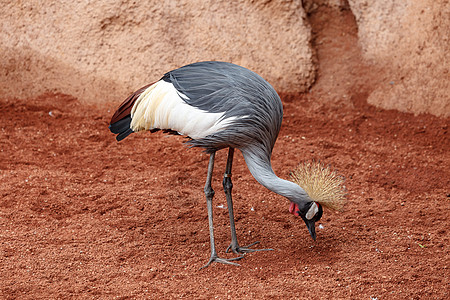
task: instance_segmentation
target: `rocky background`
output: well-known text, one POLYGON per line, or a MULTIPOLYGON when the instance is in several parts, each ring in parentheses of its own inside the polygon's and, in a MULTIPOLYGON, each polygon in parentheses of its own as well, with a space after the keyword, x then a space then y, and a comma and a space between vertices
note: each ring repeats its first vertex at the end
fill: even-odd
POLYGON ((280 93, 295 94, 320 90, 327 96, 319 99, 345 105, 354 105, 351 100, 355 93, 372 104, 384 108, 416 113, 429 113, 439 116, 450 116, 449 57, 450 5, 448 0, 383 0, 379 1, 357 0, 292 0, 280 1, 248 0, 218 1, 209 0, 129 1, 110 0, 104 1, 36 1, 2 1, 0 31, 0 97, 13 98, 34 97, 49 91, 72 95, 83 101, 100 103, 123 100, 131 91, 159 78, 165 72, 188 63, 204 60, 219 60, 232 62, 254 70, 268 80, 280 93), (334 26, 329 29, 332 35, 320 40, 315 29, 325 21, 334 26), (336 40, 353 47, 328 47, 328 53, 321 53, 320 47, 324 43, 336 44, 336 40), (331 17, 346 12, 350 19, 331 17), (319 9, 323 12, 320 18, 314 17, 319 9), (352 27, 354 35, 349 35, 348 25, 352 27))

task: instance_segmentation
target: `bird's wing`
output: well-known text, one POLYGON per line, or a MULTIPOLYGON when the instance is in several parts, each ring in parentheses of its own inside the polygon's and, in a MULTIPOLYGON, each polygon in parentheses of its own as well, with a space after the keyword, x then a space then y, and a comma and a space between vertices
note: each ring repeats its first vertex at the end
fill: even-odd
POLYGON ((132 131, 150 130, 156 128, 173 130, 196 140, 218 132, 238 118, 242 118, 250 113, 249 105, 238 98, 239 90, 236 80, 239 73, 250 72, 246 69, 229 63, 213 62, 201 62, 182 67, 165 74, 162 79, 144 90, 136 100, 131 111, 131 127, 132 131))
POLYGON ((183 97, 184 101, 191 106, 212 113, 225 113, 224 117, 241 117, 252 113, 251 107, 255 105, 247 101, 253 92, 246 92, 259 82, 269 85, 259 75, 245 68, 230 63, 222 62, 210 61, 208 62, 200 62, 181 67, 165 74, 162 79, 173 84, 174 88, 185 97, 183 97))
POLYGON ((146 89, 137 99, 134 104, 131 111, 131 122, 130 127, 135 132, 144 130, 161 129, 167 129, 175 131, 195 139, 202 138, 221 130, 225 126, 233 119, 223 119, 224 112, 211 112, 191 105, 186 101, 187 97, 177 90, 173 84, 164 80, 160 80, 146 89))
POLYGON ((232 120, 218 131, 201 139, 193 140, 189 142, 192 146, 205 148, 209 152, 228 146, 242 148, 248 145, 258 144, 267 151, 271 152, 280 128, 283 114, 281 100, 272 86, 259 75, 245 68, 230 63, 220 62, 199 62, 179 68, 165 74, 163 80, 172 83, 175 89, 184 96, 184 101, 193 107, 212 113, 223 113, 222 120, 232 120))
MULTIPOLYGON (((132 97, 129 103, 123 104, 124 108, 131 113, 126 117, 129 121, 129 128, 133 131, 160 129, 167 129, 175 131, 192 138, 191 145, 197 147, 203 147, 208 151, 212 151, 229 146, 239 148, 252 143, 265 144, 265 148, 271 151, 279 131, 282 117, 282 106, 279 97, 271 86, 257 74, 247 69, 230 63, 220 62, 199 62, 176 69, 165 74, 162 79, 132 97)), ((125 132, 124 136, 129 133, 123 121, 116 131, 125 132)), ((110 125, 116 129, 115 124, 110 125)))

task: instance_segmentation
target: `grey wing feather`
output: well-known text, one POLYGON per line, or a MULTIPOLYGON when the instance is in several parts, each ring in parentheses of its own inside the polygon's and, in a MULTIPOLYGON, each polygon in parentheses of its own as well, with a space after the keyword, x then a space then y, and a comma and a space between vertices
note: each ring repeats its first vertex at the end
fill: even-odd
POLYGON ((187 143, 194 147, 204 147, 208 153, 225 147, 244 148, 248 146, 260 145, 270 155, 280 128, 283 114, 281 101, 278 95, 271 85, 257 74, 245 68, 227 62, 198 62, 166 73, 162 79, 172 83, 177 90, 188 98, 181 97, 186 103, 202 110, 215 113, 224 112, 223 118, 235 117, 234 121, 224 129, 201 139, 192 140, 187 143))

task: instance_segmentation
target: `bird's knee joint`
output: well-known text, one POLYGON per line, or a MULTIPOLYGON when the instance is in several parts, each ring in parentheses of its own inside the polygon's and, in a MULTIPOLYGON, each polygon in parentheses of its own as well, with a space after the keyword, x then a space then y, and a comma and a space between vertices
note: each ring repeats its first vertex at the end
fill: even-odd
POLYGON ((225 174, 223 181, 223 187, 225 191, 230 190, 232 189, 233 185, 231 179, 231 175, 232 174, 225 174), (228 176, 226 175, 230 175, 230 176, 228 176))
POLYGON ((215 193, 215 192, 211 186, 208 186, 204 188, 204 190, 206 197, 213 197, 215 193))

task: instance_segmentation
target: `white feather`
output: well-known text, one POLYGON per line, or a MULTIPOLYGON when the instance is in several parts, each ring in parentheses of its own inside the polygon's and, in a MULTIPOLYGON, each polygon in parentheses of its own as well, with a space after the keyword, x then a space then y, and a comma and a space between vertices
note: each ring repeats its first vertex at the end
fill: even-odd
POLYGON ((186 103, 183 99, 189 99, 187 96, 177 91, 172 84, 161 80, 150 86, 139 96, 134 105, 131 112, 132 121, 130 126, 133 131, 149 130, 154 128, 165 129, 170 129, 195 139, 201 138, 219 131, 232 122, 236 117, 222 119, 224 112, 220 113, 213 113, 196 108, 186 103))
POLYGON ((310 208, 306 214, 306 219, 311 220, 316 214, 319 210, 318 205, 315 203, 312 204, 310 208))

